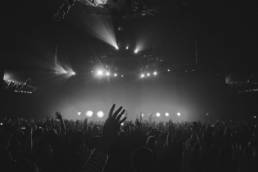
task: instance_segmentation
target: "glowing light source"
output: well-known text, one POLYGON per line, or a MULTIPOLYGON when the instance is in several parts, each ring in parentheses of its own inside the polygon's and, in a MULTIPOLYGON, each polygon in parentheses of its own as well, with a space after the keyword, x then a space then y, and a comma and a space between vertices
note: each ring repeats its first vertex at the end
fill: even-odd
POLYGON ((76 72, 68 65, 62 65, 58 60, 56 56, 55 58, 55 62, 54 67, 53 69, 55 74, 58 75, 70 78, 71 77, 76 75, 76 72))
POLYGON ((156 117, 160 117, 161 115, 158 111, 156 114, 156 117))
POLYGON ((167 111, 165 114, 166 117, 169 117, 170 115, 167 111))
POLYGON ((157 76, 158 74, 157 70, 156 72, 155 70, 153 73, 154 76, 157 76))
POLYGON ((87 111, 86 114, 87 117, 92 117, 93 115, 93 111, 87 111))
POLYGON ((81 114, 81 112, 78 112, 77 115, 80 116, 81 114))
MULTIPOLYGON (((117 50, 119 50, 119 47, 117 43, 115 34, 114 29, 111 18, 103 16, 104 15, 91 15, 90 18, 89 18, 85 20, 84 21, 85 26, 87 26, 89 33, 90 31, 92 35, 99 39, 115 48, 117 50)), ((98 0, 96 1, 95 2, 96 6, 102 6, 106 4, 107 2, 107 0, 98 0)))
POLYGON ((176 114, 178 117, 182 115, 180 114, 182 113, 178 112, 176 114))
POLYGON ((138 54, 139 51, 137 47, 134 51, 134 54, 138 54))
POLYGON ((124 126, 124 123, 121 123, 121 126, 124 126))
POLYGON ((103 118, 104 116, 104 112, 102 111, 98 111, 97 114, 98 119, 99 118, 103 118))
POLYGON ((96 73, 97 76, 103 76, 104 75, 104 71, 102 69, 98 69, 96 73))
POLYGON ((110 72, 108 71, 106 71, 105 74, 106 76, 110 76, 110 72))
POLYGON ((117 77, 119 75, 116 73, 114 73, 114 77, 117 77))
POLYGON ((114 46, 116 50, 120 50, 119 49, 118 45, 116 45, 114 46))
POLYGON ((171 70, 172 69, 167 69, 167 72, 170 72, 171 70))
POLYGON ((148 76, 146 77, 150 77, 151 74, 149 73, 145 74, 148 76))
POLYGON ((128 44, 125 48, 127 51, 129 48, 128 44))
POLYGON ((145 74, 143 73, 141 73, 140 78, 145 78, 145 74))

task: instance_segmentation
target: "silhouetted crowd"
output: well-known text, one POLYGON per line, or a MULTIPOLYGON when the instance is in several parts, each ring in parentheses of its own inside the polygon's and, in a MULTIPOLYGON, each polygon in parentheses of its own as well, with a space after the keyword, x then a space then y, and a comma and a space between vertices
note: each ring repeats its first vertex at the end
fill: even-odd
POLYGON ((243 122, 218 122, 211 124, 204 124, 196 122, 174 123, 171 121, 159 123, 150 121, 142 121, 140 118, 135 121, 127 121, 123 117, 124 111, 121 107, 114 112, 115 106, 113 106, 106 121, 102 123, 94 123, 86 120, 76 121, 67 120, 63 119, 61 114, 56 113, 56 118, 41 120, 28 120, 20 118, 7 117, 0 119, 0 171, 53 172, 84 172, 100 171, 111 172, 153 172, 157 171, 161 172, 165 171, 182 172, 225 172, 241 172, 258 171, 258 156, 257 123, 253 121, 243 122))

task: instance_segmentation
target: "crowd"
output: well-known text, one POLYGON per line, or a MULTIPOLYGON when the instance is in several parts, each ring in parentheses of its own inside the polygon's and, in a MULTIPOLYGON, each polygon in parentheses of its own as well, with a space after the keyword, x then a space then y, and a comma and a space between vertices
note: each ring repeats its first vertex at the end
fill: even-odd
POLYGON ((63 119, 61 114, 56 113, 56 118, 41 120, 29 120, 18 118, 9 117, 1 118, 0 123, 0 171, 52 172, 57 171, 68 172, 98 172, 102 171, 107 172, 153 172, 157 171, 190 172, 232 172, 247 172, 258 171, 258 155, 257 124, 255 121, 239 122, 224 122, 220 121, 212 124, 204 124, 197 122, 175 123, 171 121, 159 123, 150 121, 143 121, 140 118, 135 121, 126 121, 123 108, 121 107, 116 110, 113 105, 106 121, 102 123, 93 123, 86 120, 82 121, 73 121, 63 119))

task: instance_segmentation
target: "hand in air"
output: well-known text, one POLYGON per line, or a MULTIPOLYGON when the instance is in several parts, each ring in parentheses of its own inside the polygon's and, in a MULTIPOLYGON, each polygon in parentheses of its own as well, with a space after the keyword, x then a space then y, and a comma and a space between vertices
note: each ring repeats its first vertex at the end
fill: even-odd
POLYGON ((126 119, 126 117, 124 117, 125 110, 121 105, 116 111, 115 108, 115 103, 111 108, 109 112, 108 118, 106 120, 104 124, 103 131, 103 146, 108 149, 115 141, 117 137, 120 130, 121 123, 123 123, 126 119))

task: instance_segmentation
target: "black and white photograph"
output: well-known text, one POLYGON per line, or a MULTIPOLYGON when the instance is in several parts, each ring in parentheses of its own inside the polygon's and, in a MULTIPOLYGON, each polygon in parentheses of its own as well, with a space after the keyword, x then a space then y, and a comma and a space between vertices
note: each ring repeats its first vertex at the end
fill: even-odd
POLYGON ((1 1, 1 20, 0 81, 0 172, 7 172, 258 172, 258 167, 258 19, 258 3, 254 0, 241 1, 223 0, 25 0, 1 1))

